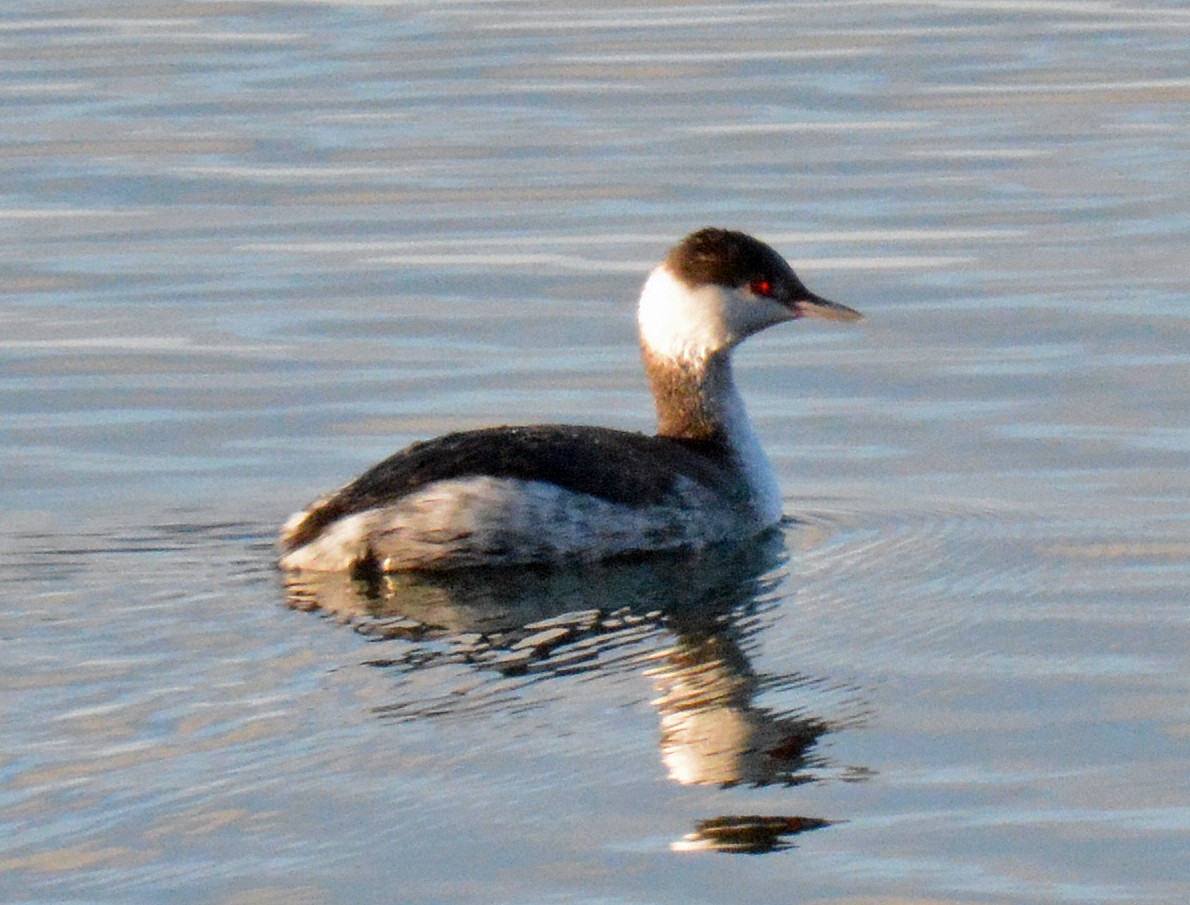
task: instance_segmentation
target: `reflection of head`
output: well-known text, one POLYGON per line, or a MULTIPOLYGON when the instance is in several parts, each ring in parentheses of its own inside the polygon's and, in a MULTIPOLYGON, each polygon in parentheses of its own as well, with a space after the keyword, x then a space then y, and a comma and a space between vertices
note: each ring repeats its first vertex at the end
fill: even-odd
POLYGON ((760 854, 786 849, 792 846, 789 838, 800 833, 829 826, 832 822, 819 818, 751 815, 753 816, 724 816, 701 821, 694 832, 673 843, 670 848, 675 851, 715 851, 760 854))
POLYGON ((775 782, 794 783, 807 781, 805 753, 828 728, 821 720, 785 718, 753 705, 752 700, 757 691, 757 680, 739 648, 726 633, 698 638, 684 636, 651 673, 661 694, 654 702, 661 715, 661 753, 671 778, 682 784, 732 785, 742 783, 761 785, 775 782))

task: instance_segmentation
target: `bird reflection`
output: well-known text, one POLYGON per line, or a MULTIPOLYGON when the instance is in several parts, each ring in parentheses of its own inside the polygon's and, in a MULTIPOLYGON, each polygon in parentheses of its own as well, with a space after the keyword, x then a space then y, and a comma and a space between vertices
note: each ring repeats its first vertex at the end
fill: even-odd
POLYGON ((759 854, 791 848, 790 837, 804 832, 829 826, 831 822, 817 818, 797 817, 752 816, 720 817, 701 821, 694 832, 673 843, 670 848, 676 851, 717 851, 759 854))
POLYGON ((661 718, 661 755, 671 778, 679 783, 729 786, 744 783, 762 785, 781 782, 792 785, 812 780, 810 751, 830 727, 826 721, 807 717, 784 717, 752 703, 761 684, 741 649, 727 631, 707 634, 680 634, 650 673, 661 693, 654 701, 661 718))
MULTIPOLYGON (((397 646, 394 656, 371 660, 376 665, 417 671, 441 663, 465 663, 495 675, 493 683, 435 691, 433 699, 404 699, 376 709, 382 718, 413 719, 472 713, 489 703, 507 701, 519 682, 535 682, 549 676, 599 670, 630 669, 643 672, 654 684, 661 729, 660 753, 669 775, 677 783, 719 786, 797 784, 820 778, 831 766, 816 750, 819 739, 840 723, 802 713, 779 712, 756 702, 767 691, 786 691, 824 684, 806 676, 767 676, 756 673, 746 650, 759 613, 782 580, 783 542, 776 532, 759 543, 686 555, 564 569, 482 570, 436 574, 403 573, 355 578, 334 573, 286 575, 288 602, 297 609, 317 611, 375 639, 401 638, 414 643, 397 646)), ((830 823, 819 818, 784 816, 721 816, 702 821, 694 832, 673 845, 676 850, 773 851, 788 847, 792 835, 830 823)))

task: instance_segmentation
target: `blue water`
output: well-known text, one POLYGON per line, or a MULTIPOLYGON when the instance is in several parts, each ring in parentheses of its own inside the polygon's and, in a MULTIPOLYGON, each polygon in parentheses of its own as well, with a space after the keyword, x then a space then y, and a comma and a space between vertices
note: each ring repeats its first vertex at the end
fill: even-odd
POLYGON ((1187 693, 1190 689, 1190 317, 1189 313, 1190 13, 1177 3, 545 4, 264 3, 119 5, 10 3, 0 15, 0 690, 0 899, 17 903, 727 902, 1180 903, 1190 897, 1187 693), (567 420, 650 430, 653 410, 638 365, 631 305, 646 272, 679 236, 707 223, 750 230, 786 253, 810 287, 867 313, 863 328, 797 323, 750 341, 737 362, 746 398, 785 489, 789 523, 768 543, 734 558, 427 585, 286 584, 272 566, 274 531, 291 511, 409 441, 480 424, 567 420))

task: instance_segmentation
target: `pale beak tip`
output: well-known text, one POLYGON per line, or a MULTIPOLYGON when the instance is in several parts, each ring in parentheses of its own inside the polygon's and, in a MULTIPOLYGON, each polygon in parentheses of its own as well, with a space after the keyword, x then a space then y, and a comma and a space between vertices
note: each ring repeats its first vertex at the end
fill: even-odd
POLYGON ((792 307, 796 317, 811 317, 829 320, 858 323, 865 320, 864 315, 848 306, 816 296, 810 298, 797 300, 792 307))

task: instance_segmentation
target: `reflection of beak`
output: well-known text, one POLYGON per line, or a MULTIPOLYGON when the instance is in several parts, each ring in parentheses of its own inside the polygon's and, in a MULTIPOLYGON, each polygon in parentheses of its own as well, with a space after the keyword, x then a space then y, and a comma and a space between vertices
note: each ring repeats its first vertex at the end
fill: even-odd
POLYGON ((792 308, 795 318, 810 317, 832 320, 854 322, 863 320, 864 316, 850 307, 826 299, 810 293, 806 297, 798 299, 793 303, 792 308))

